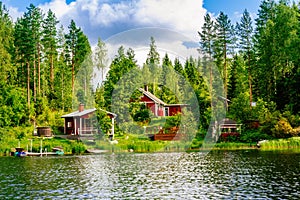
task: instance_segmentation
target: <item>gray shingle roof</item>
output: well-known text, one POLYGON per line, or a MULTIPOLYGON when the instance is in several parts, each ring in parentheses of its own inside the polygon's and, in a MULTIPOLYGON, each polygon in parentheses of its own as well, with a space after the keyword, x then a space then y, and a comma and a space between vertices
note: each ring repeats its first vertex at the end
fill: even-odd
POLYGON ((76 117, 81 117, 88 114, 92 113, 97 110, 95 109, 97 108, 93 108, 91 109, 87 109, 83 111, 79 112, 80 111, 77 111, 61 116, 61 118, 76 117))

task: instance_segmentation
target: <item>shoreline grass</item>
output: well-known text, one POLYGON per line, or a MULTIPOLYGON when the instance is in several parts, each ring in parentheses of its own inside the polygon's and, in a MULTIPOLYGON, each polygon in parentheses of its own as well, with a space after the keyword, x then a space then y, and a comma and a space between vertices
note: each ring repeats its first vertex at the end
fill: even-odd
POLYGON ((155 152, 184 152, 218 150, 244 150, 249 149, 272 150, 300 150, 300 137, 295 137, 284 139, 267 140, 261 143, 258 149, 256 143, 229 142, 207 143, 202 140, 193 139, 192 141, 151 141, 147 136, 131 134, 121 136, 114 138, 119 142, 116 144, 112 144, 107 140, 98 140, 91 143, 52 137, 54 138, 42 138, 34 136, 27 136, 21 139, 20 140, 12 137, 7 137, 0 140, 0 156, 5 156, 10 155, 11 150, 19 145, 26 150, 30 150, 31 142, 32 139, 32 152, 40 152, 40 145, 42 140, 43 152, 46 148, 48 152, 52 150, 53 147, 60 146, 64 149, 65 154, 84 154, 87 149, 95 149, 106 150, 110 152, 120 153, 125 152, 148 153, 155 152))
POLYGON ((268 140, 261 143, 260 146, 261 146, 260 149, 265 150, 269 150, 292 149, 300 149, 300 137, 292 137, 290 138, 284 139, 280 139, 268 140))

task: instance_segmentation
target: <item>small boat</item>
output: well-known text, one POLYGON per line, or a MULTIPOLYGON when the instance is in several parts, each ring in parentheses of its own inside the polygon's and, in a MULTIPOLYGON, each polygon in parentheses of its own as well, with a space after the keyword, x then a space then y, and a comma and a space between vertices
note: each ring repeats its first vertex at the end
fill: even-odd
POLYGON ((14 149, 17 151, 14 152, 14 156, 19 157, 23 157, 27 156, 27 154, 23 148, 18 147, 14 149))
POLYGON ((100 154, 110 152, 108 150, 94 149, 87 149, 86 151, 87 153, 96 154, 100 154))
POLYGON ((59 147, 53 147, 52 150, 56 155, 64 155, 64 152, 62 147, 58 146, 59 147))
POLYGON ((18 157, 33 156, 42 156, 59 155, 64 155, 64 152, 62 147, 54 147, 52 150, 52 152, 27 152, 22 148, 18 147, 13 149, 11 155, 14 156, 18 157))

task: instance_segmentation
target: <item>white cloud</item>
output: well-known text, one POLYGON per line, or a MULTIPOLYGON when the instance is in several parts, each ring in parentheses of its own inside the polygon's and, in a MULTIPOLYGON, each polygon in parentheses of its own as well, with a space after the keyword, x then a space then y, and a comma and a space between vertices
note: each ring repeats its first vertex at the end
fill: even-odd
POLYGON ((100 33, 103 28, 116 26, 117 31, 123 31, 127 28, 147 27, 152 26, 172 29, 188 36, 194 39, 197 39, 197 32, 201 27, 203 23, 203 18, 206 11, 202 6, 203 0, 136 0, 122 1, 111 3, 111 1, 99 0, 78 0, 68 5, 64 0, 52 0, 51 2, 40 5, 41 8, 46 11, 50 9, 56 13, 56 15, 65 26, 67 26, 70 20, 74 19, 77 24, 85 29, 92 29, 94 31, 99 29, 100 33))
POLYGON ((50 8, 53 11, 58 19, 62 19, 65 17, 69 18, 72 16, 76 16, 76 6, 77 6, 76 2, 74 2, 68 5, 65 0, 53 0, 48 3, 46 3, 38 6, 46 13, 50 8))
POLYGON ((154 26, 161 26, 165 28, 170 28, 185 34, 190 37, 195 38, 197 32, 201 27, 204 21, 204 16, 207 11, 203 8, 203 4, 202 0, 184 0, 186 1, 178 0, 140 0, 137 4, 137 10, 134 17, 137 22, 143 25, 144 24, 154 26))
POLYGON ((18 8, 13 7, 9 7, 8 9, 9 13, 12 18, 13 22, 14 21, 18 20, 16 19, 19 18, 24 14, 18 10, 18 8))
MULTIPOLYGON (((196 41, 200 40, 197 33, 200 30, 204 22, 204 16, 206 11, 203 7, 203 0, 122 0, 118 1, 102 0, 77 0, 69 4, 67 4, 65 0, 52 0, 39 6, 45 13, 50 9, 54 12, 61 24, 67 29, 71 19, 75 20, 77 26, 80 26, 88 37, 93 46, 97 43, 98 36, 105 40, 111 36, 124 31, 139 28, 152 27, 169 29, 170 30, 184 35, 190 38, 190 40, 196 41)), ((23 14, 16 8, 10 7, 10 13, 15 19, 23 14)), ((168 35, 166 41, 170 41, 171 35, 168 35)), ((145 44, 149 45, 149 40, 147 40, 145 44)), ((132 37, 138 38, 140 36, 137 35, 132 37)))

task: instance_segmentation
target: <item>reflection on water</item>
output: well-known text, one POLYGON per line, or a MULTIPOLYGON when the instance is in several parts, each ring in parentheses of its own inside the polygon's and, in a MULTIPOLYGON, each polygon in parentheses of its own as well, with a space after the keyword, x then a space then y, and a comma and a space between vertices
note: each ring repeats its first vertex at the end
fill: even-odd
POLYGON ((300 170, 300 153, 294 153, 250 151, 213 151, 208 154, 198 153, 160 153, 138 154, 112 154, 85 156, 43 157, 29 157, 24 159, 9 157, 0 157, 0 199, 11 199, 17 197, 21 199, 38 199, 42 198, 57 199, 154 199, 279 199, 300 199, 300 182, 299 178, 300 170))

